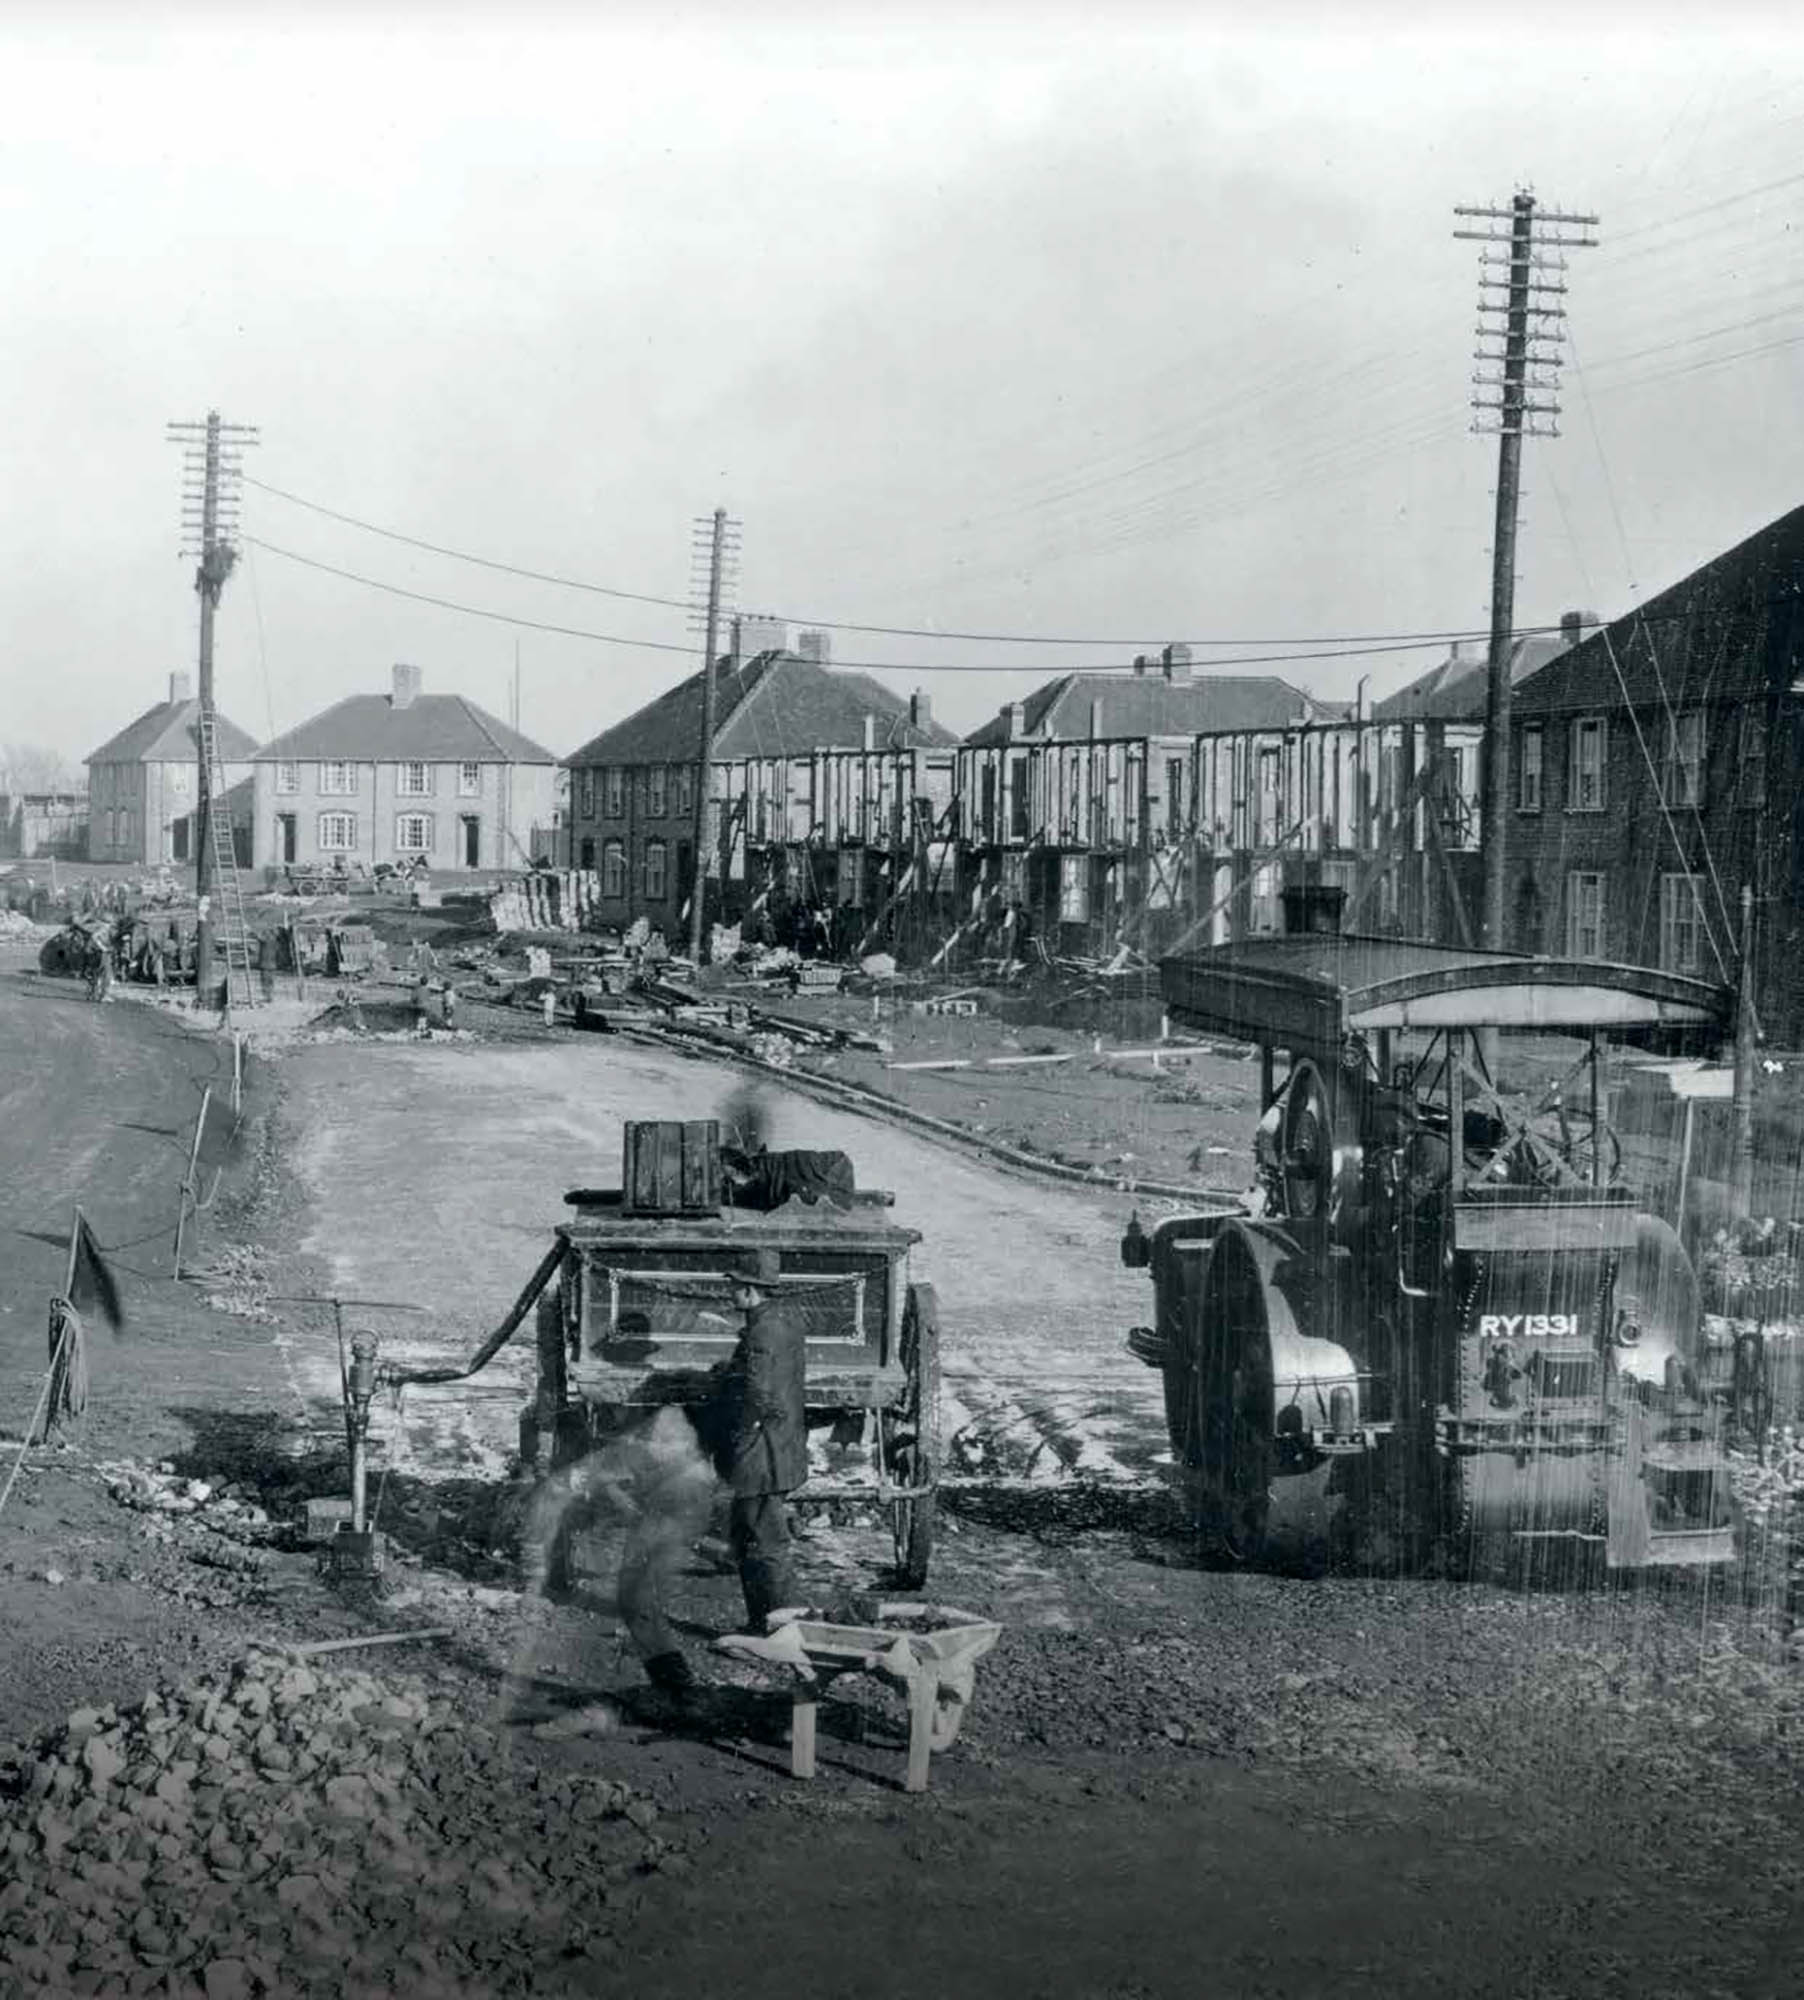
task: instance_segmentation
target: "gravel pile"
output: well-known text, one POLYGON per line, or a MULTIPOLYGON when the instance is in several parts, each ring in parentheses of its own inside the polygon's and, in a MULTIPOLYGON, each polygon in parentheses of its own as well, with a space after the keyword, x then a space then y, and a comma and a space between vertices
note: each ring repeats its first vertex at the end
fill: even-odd
POLYGON ((264 1994, 551 1995, 590 1987, 610 1959, 638 1879, 684 1860, 659 1831, 656 1807, 620 1783, 534 1764, 422 1682, 391 1682, 271 1653, 240 1660, 227 1676, 152 1693, 131 1709, 76 1710, 50 1738, 0 1754, 0 1989, 21 1995, 146 1994, 238 2000, 264 1994))

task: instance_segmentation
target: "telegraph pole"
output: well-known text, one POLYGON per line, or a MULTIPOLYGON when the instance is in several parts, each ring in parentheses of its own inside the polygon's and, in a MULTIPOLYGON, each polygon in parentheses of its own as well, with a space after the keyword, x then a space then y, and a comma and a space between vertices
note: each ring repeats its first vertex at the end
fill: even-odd
POLYGON ((214 617, 223 587, 238 559, 234 540, 243 446, 258 442, 256 427, 225 424, 215 409, 201 422, 169 423, 169 439, 184 446, 184 553, 191 553, 198 533, 198 564, 194 586, 201 600, 198 665, 200 724, 197 734, 197 784, 193 836, 197 906, 196 967, 196 1006, 203 1005, 211 989, 213 926, 210 904, 212 889, 212 747, 216 741, 216 709, 214 697, 214 617))
POLYGON ((718 507, 708 522, 698 521, 694 552, 698 567, 706 550, 706 595, 703 622, 702 719, 694 802, 692 881, 690 891, 690 958, 699 969, 703 961, 706 886, 709 870, 710 799, 712 750, 716 717, 716 653, 723 594, 731 567, 736 563, 739 527, 718 507))
POLYGON ((1598 217, 1538 208, 1534 195, 1519 190, 1508 207, 1456 207, 1455 216, 1480 220, 1490 227, 1454 230, 1454 237, 1499 246, 1481 253, 1477 372, 1473 378, 1474 431, 1499 433, 1483 782, 1484 940, 1494 950, 1507 944, 1507 836, 1511 758, 1511 679, 1516 549, 1522 441, 1525 436, 1557 436, 1559 350, 1566 284, 1540 274, 1565 270, 1564 249, 1594 247, 1598 217))

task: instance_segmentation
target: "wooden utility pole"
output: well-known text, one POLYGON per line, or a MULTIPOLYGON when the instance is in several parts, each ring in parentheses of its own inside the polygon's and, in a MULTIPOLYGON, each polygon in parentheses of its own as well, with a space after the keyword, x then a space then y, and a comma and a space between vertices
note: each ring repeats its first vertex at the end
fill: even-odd
MULTIPOLYGON (((716 654, 724 584, 732 555, 730 544, 737 537, 737 524, 731 524, 724 509, 716 508, 706 528, 707 572, 702 675, 702 717, 694 798, 692 878, 690 888, 690 959, 699 968, 703 961, 706 912, 706 887, 709 871, 710 800, 712 753, 716 722, 716 654)), ((698 535, 696 553, 699 560, 703 543, 698 535)))
POLYGON ((238 558, 231 532, 235 531, 242 444, 257 442, 256 427, 225 424, 215 409, 201 422, 170 423, 170 440, 183 444, 187 460, 183 522, 189 544, 197 531, 199 544, 195 587, 200 599, 196 806, 192 821, 197 907, 196 964, 196 1006, 205 1006, 211 990, 214 924, 211 908, 213 885, 213 760, 209 753, 216 740, 217 715, 214 692, 214 619, 222 589, 238 558))
POLYGON ((1511 750, 1511 655, 1513 651, 1515 564, 1523 436, 1557 436, 1559 344, 1566 285, 1538 274, 1565 269, 1563 249, 1595 246, 1596 237, 1563 232, 1596 228, 1598 217, 1538 209, 1534 195, 1518 191, 1509 207, 1458 207, 1455 215, 1484 221, 1488 228, 1454 230, 1455 237, 1499 246, 1500 254, 1481 252, 1479 341, 1474 359, 1499 371, 1474 375, 1474 431, 1497 430, 1500 442, 1495 511, 1483 791, 1483 941, 1494 950, 1507 946, 1507 859, 1511 750))
POLYGON ((1746 1218, 1752 1215, 1754 1163, 1754 1128, 1753 1107, 1756 1058, 1756 1012, 1754 988, 1754 893, 1751 885, 1743 883, 1740 902, 1741 932, 1734 1054, 1734 1127, 1733 1192, 1737 1212, 1746 1218))

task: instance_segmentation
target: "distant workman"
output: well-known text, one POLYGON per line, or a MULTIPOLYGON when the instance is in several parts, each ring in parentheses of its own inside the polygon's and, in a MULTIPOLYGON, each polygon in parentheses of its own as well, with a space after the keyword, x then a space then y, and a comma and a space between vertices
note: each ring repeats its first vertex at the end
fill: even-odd
POLYGON ((720 1372, 711 1427, 718 1472, 730 1490, 729 1539, 739 1571, 750 1631, 763 1632, 771 1612, 796 1604, 797 1594, 791 1560, 787 1497, 804 1483, 807 1473, 804 1324, 798 1304, 771 1296, 781 1263, 774 1248, 740 1252, 734 1264, 733 1303, 747 1317, 735 1351, 720 1372))
POLYGON ((258 947, 257 964, 261 996, 265 1005, 274 1001, 276 986, 277 942, 274 931, 262 934, 258 947))

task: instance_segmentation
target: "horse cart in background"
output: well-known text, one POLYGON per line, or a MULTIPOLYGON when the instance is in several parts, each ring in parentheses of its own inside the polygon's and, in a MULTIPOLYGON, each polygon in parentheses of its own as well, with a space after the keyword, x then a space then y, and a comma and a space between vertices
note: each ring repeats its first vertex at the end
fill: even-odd
POLYGON ((1697 1378, 1702 1316, 1698 1282, 1676 1232, 1626 1184, 1609 1117, 1609 1038, 1720 1037, 1734 1018, 1728 991, 1663 971, 1475 951, 1327 931, 1258 939, 1167 958, 1160 973, 1172 1021, 1261 1047, 1257 1185, 1238 1213, 1172 1217, 1149 1234, 1131 1223, 1121 1255, 1153 1277, 1156 1322, 1129 1333, 1129 1349, 1162 1373, 1171 1444, 1200 1529, 1232 1558, 1316 1567, 1341 1554, 1369 1562, 1554 1544, 1590 1548, 1612 1568, 1726 1563, 1734 1549, 1721 1408, 1697 1378), (1486 1050, 1513 1031, 1540 1038, 1510 1060, 1565 1068, 1541 1093, 1503 1087, 1486 1050), (1552 1059, 1550 1037, 1579 1039, 1552 1059))

